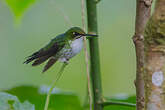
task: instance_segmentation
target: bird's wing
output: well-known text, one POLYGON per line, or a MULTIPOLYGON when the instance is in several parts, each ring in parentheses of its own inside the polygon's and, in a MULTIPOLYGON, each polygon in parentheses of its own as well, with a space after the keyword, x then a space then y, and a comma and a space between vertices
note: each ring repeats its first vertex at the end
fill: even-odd
POLYGON ((33 61, 34 61, 32 65, 33 66, 34 66, 38 65, 42 63, 51 57, 56 55, 64 46, 66 41, 65 40, 63 36, 61 35, 62 36, 57 36, 57 37, 51 40, 51 42, 44 47, 42 48, 38 51, 29 56, 24 63, 28 64, 29 63, 33 61))

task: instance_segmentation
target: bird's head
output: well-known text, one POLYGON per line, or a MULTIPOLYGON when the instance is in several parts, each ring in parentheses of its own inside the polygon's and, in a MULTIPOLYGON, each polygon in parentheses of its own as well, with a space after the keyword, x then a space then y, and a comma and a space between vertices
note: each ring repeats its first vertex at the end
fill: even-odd
POLYGON ((68 30, 67 31, 65 34, 67 35, 69 39, 74 40, 79 38, 83 36, 96 37, 98 36, 96 35, 90 34, 86 34, 81 28, 77 27, 73 27, 68 30))

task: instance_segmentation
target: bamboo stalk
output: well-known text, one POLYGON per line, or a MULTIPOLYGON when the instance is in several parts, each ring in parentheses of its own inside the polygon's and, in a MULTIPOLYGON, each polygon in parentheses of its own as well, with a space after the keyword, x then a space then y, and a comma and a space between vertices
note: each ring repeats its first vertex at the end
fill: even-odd
MULTIPOLYGON (((99 103, 102 99, 102 90, 101 83, 100 66, 99 49, 98 38, 91 38, 93 39, 89 39, 90 56, 90 71, 92 83, 93 96, 94 106, 94 110, 103 110, 103 106, 100 104, 99 103)), ((97 23, 97 6, 96 6, 97 4, 95 0, 86 0, 87 8, 87 12, 88 28, 88 33, 97 34, 98 34, 97 23)))

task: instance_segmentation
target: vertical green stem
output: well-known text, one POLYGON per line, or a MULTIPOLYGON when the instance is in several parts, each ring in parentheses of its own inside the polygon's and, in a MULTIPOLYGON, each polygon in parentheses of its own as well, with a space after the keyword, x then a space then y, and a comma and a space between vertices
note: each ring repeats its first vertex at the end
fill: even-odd
MULTIPOLYGON (((92 83, 93 94, 94 96, 93 95, 94 106, 94 110, 103 110, 103 106, 100 104, 98 103, 101 101, 102 95, 101 79, 100 70, 100 64, 99 51, 98 38, 91 38, 93 39, 89 39, 90 56, 90 63, 91 61, 90 67, 90 71, 92 83)), ((97 26, 97 6, 96 6, 97 4, 95 0, 86 0, 87 6, 87 12, 88 28, 88 32, 93 34, 97 34, 98 33, 97 26)))

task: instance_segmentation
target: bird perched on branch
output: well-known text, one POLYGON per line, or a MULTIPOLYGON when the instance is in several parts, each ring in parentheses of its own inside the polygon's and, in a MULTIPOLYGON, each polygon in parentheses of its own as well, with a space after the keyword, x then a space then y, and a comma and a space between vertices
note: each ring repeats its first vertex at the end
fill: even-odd
POLYGON ((69 60, 73 57, 80 52, 83 46, 83 36, 91 36, 95 37, 98 35, 86 34, 81 28, 77 27, 72 27, 64 33, 59 35, 50 41, 46 46, 42 48, 38 51, 29 56, 24 63, 27 64, 33 61, 32 66, 36 66, 48 60, 48 61, 43 70, 43 72, 47 71, 52 65, 56 63, 56 61, 60 60, 61 62, 68 63, 69 60))

